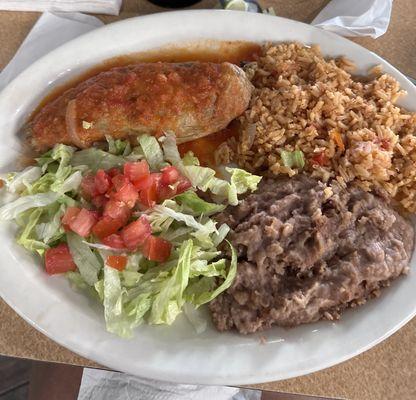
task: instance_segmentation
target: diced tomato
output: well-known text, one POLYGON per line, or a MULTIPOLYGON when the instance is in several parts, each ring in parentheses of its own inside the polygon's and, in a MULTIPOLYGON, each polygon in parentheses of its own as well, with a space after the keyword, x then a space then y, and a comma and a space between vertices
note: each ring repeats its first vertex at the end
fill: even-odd
POLYGON ((123 186, 114 193, 112 195, 112 199, 125 203, 129 208, 133 208, 135 204, 139 197, 138 193, 134 186, 129 182, 123 186))
POLYGON ((129 250, 133 250, 144 243, 147 237, 151 235, 151 227, 149 222, 147 218, 143 215, 137 220, 124 227, 121 232, 121 236, 123 240, 125 245, 129 250))
POLYGON ((119 201, 113 200, 109 200, 106 204, 104 210, 103 215, 114 219, 118 219, 125 222, 123 223, 126 224, 131 215, 131 212, 128 206, 124 203, 119 201))
POLYGON ((321 166, 325 166, 329 164, 329 160, 324 151, 313 156, 310 163, 321 166))
POLYGON ((89 210, 90 213, 95 216, 96 222, 97 222, 101 216, 101 212, 96 210, 89 210))
POLYGON ((176 190, 176 194, 179 194, 184 192, 190 188, 192 187, 192 185, 190 181, 186 177, 180 176, 180 177, 177 184, 176 190))
POLYGON ((119 174, 112 177, 112 182, 116 191, 119 190, 127 184, 129 183, 129 181, 126 176, 122 174, 119 174))
POLYGON ((63 216, 61 222, 65 230, 69 230, 70 229, 69 226, 70 224, 75 218, 79 213, 81 209, 77 207, 68 207, 63 216))
POLYGON ((120 271, 124 270, 127 264, 127 258, 126 256, 118 255, 111 255, 107 257, 106 264, 111 267, 120 271))
POLYGON ((125 164, 124 165, 124 175, 132 182, 136 182, 134 181, 140 180, 148 176, 149 176, 150 172, 148 163, 144 160, 137 162, 129 162, 125 164))
POLYGON ((153 183, 153 179, 151 175, 146 176, 138 180, 133 182, 134 187, 139 191, 145 190, 149 188, 152 184, 153 183))
POLYGON ((82 196, 88 200, 95 196, 99 194, 96 189, 95 183, 95 179, 94 175, 87 175, 82 179, 81 186, 81 192, 82 196))
POLYGON ((100 209, 104 207, 108 201, 109 200, 106 195, 100 195, 96 196, 91 199, 91 203, 98 209, 100 209))
POLYGON ((104 238, 116 233, 120 228, 124 226, 124 221, 116 219, 111 218, 107 216, 104 216, 96 223, 92 229, 93 234, 102 240, 104 238))
POLYGON ((124 241, 123 240, 120 235, 116 234, 112 234, 112 235, 106 237, 101 240, 101 241, 103 244, 112 248, 119 249, 124 249, 125 247, 124 241))
POLYGON ((45 255, 45 266, 46 272, 50 275, 68 272, 69 271, 75 271, 77 267, 73 260, 71 253, 70 253, 68 245, 63 243, 55 247, 50 249, 46 250, 45 255))
POLYGON ((121 174, 121 172, 119 168, 114 167, 106 171, 108 175, 112 178, 116 176, 117 175, 121 174))
POLYGON ((158 187, 159 189, 162 174, 160 173, 153 173, 150 175, 151 185, 146 188, 141 190, 140 192, 139 199, 140 203, 149 208, 153 207, 156 203, 158 199, 158 187))
POLYGON ((160 185, 157 189, 157 201, 160 202, 173 197, 177 194, 175 185, 160 185))
POLYGON ((192 186, 190 181, 186 178, 179 174, 179 171, 174 167, 168 167, 163 170, 162 176, 161 183, 158 188, 158 202, 171 198, 187 190, 192 186), (170 177, 166 178, 166 172, 170 177), (167 182, 172 182, 169 184, 165 183, 167 182))
POLYGON ((171 185, 175 183, 176 183, 180 176, 179 172, 176 167, 172 166, 169 166, 162 169, 162 173, 161 182, 164 185, 171 185))
POLYGON ((100 169, 101 170, 98 170, 95 176, 95 187, 96 191, 100 194, 105 194, 110 188, 111 183, 111 179, 110 177, 104 170, 100 169))
POLYGON ((140 195, 139 200, 141 204, 148 208, 151 208, 155 206, 157 199, 157 192, 156 187, 153 185, 148 188, 140 192, 140 195))
POLYGON ((97 223, 97 217, 96 213, 86 209, 82 208, 76 216, 76 217, 71 220, 69 224, 69 228, 74 232, 83 237, 85 237, 89 235, 93 226, 97 223))
POLYGON ((169 258, 172 248, 172 244, 168 241, 162 238, 154 236, 149 236, 146 240, 142 248, 143 255, 148 259, 153 261, 164 262, 169 258))

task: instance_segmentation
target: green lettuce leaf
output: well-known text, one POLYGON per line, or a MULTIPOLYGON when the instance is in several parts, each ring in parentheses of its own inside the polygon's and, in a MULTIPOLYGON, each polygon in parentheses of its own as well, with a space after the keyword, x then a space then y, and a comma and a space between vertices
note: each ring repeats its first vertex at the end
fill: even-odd
POLYGON ((116 167, 122 167, 126 161, 122 156, 118 156, 97 148, 90 148, 82 150, 76 152, 72 158, 71 163, 72 166, 81 166, 86 165, 93 173, 100 169, 110 169, 116 167))
POLYGON ((129 141, 127 140, 114 139, 110 136, 108 135, 107 134, 106 139, 108 143, 108 152, 115 155, 126 156, 128 156, 131 152, 131 146, 129 141))
POLYGON ((150 168, 157 171, 161 169, 165 165, 163 153, 161 148, 157 140, 154 136, 143 135, 139 137, 139 142, 144 154, 146 159, 149 164, 150 168))
POLYGON ((43 212, 42 208, 39 208, 26 212, 27 215, 21 215, 20 223, 23 227, 23 229, 17 237, 17 243, 19 244, 28 250, 43 255, 44 251, 50 247, 47 244, 41 241, 37 238, 36 231, 36 226, 43 212))
POLYGON ((162 288, 155 298, 153 302, 149 318, 149 323, 154 324, 172 324, 181 310, 184 303, 183 295, 188 283, 191 264, 191 259, 193 243, 192 240, 188 240, 183 243, 180 249, 178 262, 171 277, 165 281, 162 288))
POLYGON ((101 263, 99 259, 86 243, 84 243, 83 238, 72 232, 66 232, 67 240, 70 251, 74 261, 78 268, 83 279, 91 286, 95 284, 98 280, 98 273, 101 269, 101 263))
POLYGON ((66 204, 59 204, 51 206, 45 209, 46 217, 46 222, 42 222, 38 223, 35 227, 36 235, 38 239, 47 244, 55 241, 59 239, 63 236, 65 232, 61 224, 61 219, 65 212, 66 208, 66 204))
POLYGON ((123 296, 124 290, 122 288, 119 271, 106 265, 104 267, 103 290, 103 296, 104 314, 106 323, 106 327, 109 332, 119 335, 121 337, 128 338, 132 337, 132 330, 134 327, 134 322, 123 309, 123 296))
POLYGON ((9 220, 16 219, 20 213, 33 208, 44 207, 49 205, 55 202, 59 199, 60 195, 57 193, 51 192, 46 193, 40 193, 40 194, 24 196, 17 199, 0 207, 0 220, 9 220))
POLYGON ((200 198, 195 192, 191 191, 187 191, 175 197, 175 201, 177 201, 183 206, 185 206, 185 210, 189 210, 196 215, 200 215, 202 214, 208 216, 215 214, 224 210, 225 206, 220 204, 212 203, 207 202, 200 198))
POLYGON ((234 185, 236 188, 237 194, 242 194, 248 191, 252 192, 256 190, 258 185, 262 178, 261 176, 254 175, 242 169, 236 168, 232 168, 226 167, 226 171, 231 174, 231 185, 234 185))
MULTIPOLYGON (((207 303, 211 301, 224 291, 230 287, 237 273, 237 253, 233 246, 227 241, 231 249, 232 256, 229 269, 225 279, 219 286, 215 287, 216 286, 215 282, 206 275, 199 279, 195 277, 189 284, 185 293, 185 298, 187 302, 191 303, 195 306, 199 306, 207 303)), ((221 267, 223 264, 219 261, 215 263, 217 268, 221 267)))
POLYGON ((42 173, 42 168, 38 166, 32 166, 25 168, 22 172, 11 173, 1 177, 5 183, 7 190, 11 193, 21 193, 26 189, 31 186, 32 183, 36 181, 41 177, 42 173))

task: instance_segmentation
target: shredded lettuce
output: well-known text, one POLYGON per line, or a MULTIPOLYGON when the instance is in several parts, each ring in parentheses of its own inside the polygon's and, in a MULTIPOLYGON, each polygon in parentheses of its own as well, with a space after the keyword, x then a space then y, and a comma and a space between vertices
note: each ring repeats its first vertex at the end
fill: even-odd
POLYGON ((81 183, 82 179, 82 173, 79 171, 75 171, 62 182, 56 181, 52 183, 50 189, 55 192, 62 194, 78 189, 81 183))
POLYGON ((227 224, 223 223, 218 229, 218 233, 214 233, 213 238, 213 243, 214 247, 216 247, 225 239, 228 234, 230 230, 230 228, 227 224))
POLYGON ((116 253, 120 253, 124 252, 124 250, 110 247, 111 246, 104 245, 100 243, 92 243, 85 240, 83 240, 83 243, 87 245, 88 247, 106 251, 111 251, 116 253))
POLYGON ((258 185, 261 180, 261 177, 252 174, 244 170, 237 168, 232 168, 226 167, 226 171, 231 174, 231 179, 230 177, 231 185, 235 186, 237 194, 242 194, 248 191, 248 190, 252 192, 256 190, 258 185))
POLYGON ((125 312, 123 312, 123 288, 121 284, 120 275, 118 271, 104 264, 103 293, 103 299, 104 313, 107 330, 122 337, 128 338, 132 336, 132 330, 134 326, 133 322, 125 312))
POLYGON ((72 158, 71 163, 72 166, 79 166, 84 165, 88 167, 93 173, 100 169, 104 169, 104 170, 116 167, 122 167, 126 161, 122 156, 118 156, 107 152, 103 150, 95 148, 91 148, 82 150, 76 152, 72 158))
POLYGON ((217 247, 224 241, 230 229, 225 223, 219 226, 212 216, 237 203, 239 194, 255 190, 261 178, 238 168, 225 168, 222 180, 214 169, 200 166, 197 158, 190 151, 181 159, 176 143, 175 135, 169 133, 159 139, 143 134, 133 149, 128 141, 107 138, 108 151, 97 148, 76 151, 72 146, 58 145, 37 159, 37 166, 28 167, 22 172, 9 174, 4 177, 7 193, 15 196, 0 208, 0 220, 15 220, 20 227, 16 241, 29 250, 42 256, 44 252, 60 243, 67 242, 78 271, 65 273, 72 286, 89 293, 103 304, 106 324, 108 331, 123 337, 131 337, 136 326, 143 322, 151 324, 172 324, 180 313, 184 312, 199 332, 205 329, 207 321, 202 318, 198 307, 212 300, 231 285, 236 273, 237 263, 236 250, 230 245, 231 260, 223 256, 217 247), (66 232, 62 226, 61 220, 68 206, 92 207, 88 201, 79 194, 83 175, 116 167, 122 167, 124 163, 146 158, 152 171, 157 171, 169 164, 177 167, 181 173, 191 181, 193 188, 146 211, 134 211, 135 218, 145 213, 150 221, 153 235, 169 240, 173 246, 169 259, 163 263, 147 260, 140 251, 130 252, 124 249, 114 249, 99 242, 93 235, 83 238, 73 232, 66 232), (119 271, 106 264, 107 255, 126 254, 128 263, 123 271, 119 271), (210 202, 199 196, 198 191, 209 192, 215 202, 210 202))
POLYGON ((183 294, 188 284, 191 262, 192 248, 193 244, 192 240, 188 240, 182 244, 177 264, 171 277, 165 281, 163 286, 159 293, 156 296, 153 302, 149 319, 149 323, 154 324, 172 324, 181 310, 184 303, 183 294))
POLYGON ((42 173, 42 168, 38 166, 32 166, 26 168, 20 172, 8 174, 3 178, 6 185, 7 189, 10 193, 20 193, 22 192, 35 181, 41 177, 42 173))
POLYGON ((180 156, 178 148, 176 144, 176 139, 175 135, 169 132, 165 135, 163 142, 162 140, 162 144, 163 152, 164 159, 170 163, 175 166, 181 166, 182 164, 182 160, 180 156))
POLYGON ((66 232, 67 240, 70 251, 75 263, 77 266, 83 279, 90 285, 94 285, 98 279, 98 273, 101 269, 101 264, 98 257, 96 255, 90 248, 87 244, 84 243, 82 238, 76 234, 72 232, 66 232))
POLYGON ((209 235, 210 233, 217 232, 215 224, 212 220, 208 220, 206 224, 203 224, 199 222, 191 215, 176 211, 162 204, 163 205, 157 205, 154 207, 154 211, 162 216, 162 218, 165 216, 169 217, 177 221, 183 222, 188 226, 194 229, 200 233, 203 233, 209 235))
POLYGON ((292 168, 292 167, 302 169, 305 165, 305 160, 303 152, 301 150, 289 151, 285 150, 281 150, 280 155, 283 163, 285 167, 292 168))
POLYGON ((65 204, 58 205, 56 206, 50 206, 51 209, 45 210, 48 218, 46 220, 47 222, 38 223, 35 227, 36 234, 37 238, 47 244, 48 244, 61 238, 64 234, 64 230, 61 224, 61 219, 65 212, 66 208, 65 204))
POLYGON ((187 191, 175 197, 175 200, 179 202, 183 207, 184 205, 185 210, 189 211, 196 215, 200 215, 202 214, 208 216, 215 214, 224 210, 225 209, 225 205, 207 202, 200 198, 195 192, 191 191, 187 191))
POLYGON ((150 166, 151 170, 159 170, 165 165, 163 152, 157 140, 154 136, 144 135, 139 137, 139 142, 145 157, 150 166))
POLYGON ((108 135, 107 134, 106 139, 108 143, 108 152, 115 155, 128 156, 131 152, 131 147, 130 142, 126 140, 114 139, 110 136, 108 135))
POLYGON ((188 286, 186 290, 185 296, 186 300, 196 306, 202 305, 211 301, 220 294, 224 291, 230 287, 236 275, 237 271, 237 255, 236 251, 232 245, 227 241, 230 247, 232 256, 228 273, 226 277, 222 283, 218 286, 213 289, 215 282, 209 279, 206 275, 200 279, 191 281, 188 286))
POLYGON ((49 205, 57 201, 60 196, 59 193, 49 192, 47 193, 40 193, 40 194, 24 196, 17 199, 0 207, 0 220, 12 220, 17 218, 19 214, 29 209, 40 207, 44 207, 49 205))
POLYGON ((63 169, 68 166, 71 159, 75 151, 75 147, 68 146, 61 144, 57 144, 54 148, 45 153, 39 158, 36 159, 38 165, 42 167, 42 172, 55 172, 59 174, 62 173, 63 169))
POLYGON ((17 243, 19 244, 28 250, 42 255, 49 246, 44 242, 38 239, 36 233, 36 227, 39 220, 41 216, 43 211, 41 208, 33 209, 35 210, 28 211, 26 215, 20 215, 20 223, 23 228, 21 232, 17 237, 17 243))
POLYGON ((191 182, 193 186, 203 191, 210 191, 216 198, 219 202, 227 201, 229 205, 238 205, 238 195, 247 192, 248 190, 252 191, 256 190, 257 186, 261 179, 261 177, 249 173, 243 170, 236 168, 226 168, 226 170, 231 176, 231 182, 216 177, 214 169, 193 165, 191 166, 183 166, 182 171, 191 182))

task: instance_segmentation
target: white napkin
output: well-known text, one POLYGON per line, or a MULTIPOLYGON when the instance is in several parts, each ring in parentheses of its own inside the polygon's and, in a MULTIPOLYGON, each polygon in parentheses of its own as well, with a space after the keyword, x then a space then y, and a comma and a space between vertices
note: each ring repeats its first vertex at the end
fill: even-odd
POLYGON ((122 0, 0 0, 0 10, 23 11, 47 11, 84 12, 102 14, 118 15, 121 6, 122 0))
POLYGON ((261 400, 261 390, 256 390, 244 389, 221 386, 210 386, 177 384, 145 379, 122 373, 85 368, 83 374, 78 396, 78 400, 125 400, 129 399, 146 400, 261 400))
POLYGON ((387 30, 389 24, 393 0, 332 0, 318 15, 311 23, 313 25, 340 35, 349 37, 368 36, 376 38, 384 34, 387 30))
POLYGON ((4 88, 8 83, 27 67, 42 56, 66 42, 103 25, 103 24, 98 18, 83 14, 75 13, 54 14, 47 12, 42 14, 18 50, 13 58, 0 74, 0 90, 4 88))

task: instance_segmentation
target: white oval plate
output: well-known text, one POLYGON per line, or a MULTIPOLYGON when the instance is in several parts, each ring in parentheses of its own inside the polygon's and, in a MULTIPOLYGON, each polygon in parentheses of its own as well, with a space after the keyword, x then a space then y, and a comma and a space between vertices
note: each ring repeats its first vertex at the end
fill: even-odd
MULTIPOLYGON (((268 344, 261 344, 260 335, 242 336, 235 333, 219 333, 210 325, 205 333, 197 335, 185 319, 181 318, 171 327, 140 326, 133 340, 123 340, 106 332, 101 309, 82 294, 72 291, 63 277, 49 277, 43 271, 39 262, 14 242, 14 227, 10 224, 0 224, 0 293, 3 299, 29 323, 55 341, 81 355, 114 369, 150 378, 179 382, 210 384, 248 384, 290 378, 322 369, 346 360, 370 348, 393 333, 413 317, 416 310, 416 298, 413 291, 416 286, 416 275, 413 271, 408 277, 399 279, 378 298, 355 310, 347 311, 339 323, 321 322, 288 330, 276 328, 264 333, 268 344)), ((416 110, 416 89, 399 71, 371 52, 345 39, 304 24, 276 17, 232 11, 187 11, 160 14, 130 19, 97 29, 58 48, 36 62, 11 83, 0 95, 0 168, 2 172, 9 169, 20 147, 16 133, 30 111, 52 87, 110 57, 155 48, 163 45, 202 39, 266 41, 298 41, 308 44, 320 44, 324 55, 335 56, 344 55, 357 63, 360 72, 365 73, 370 66, 382 64, 385 71, 393 75, 409 93, 401 104, 412 110, 416 110)), ((411 263, 415 269, 415 257, 411 263)))

